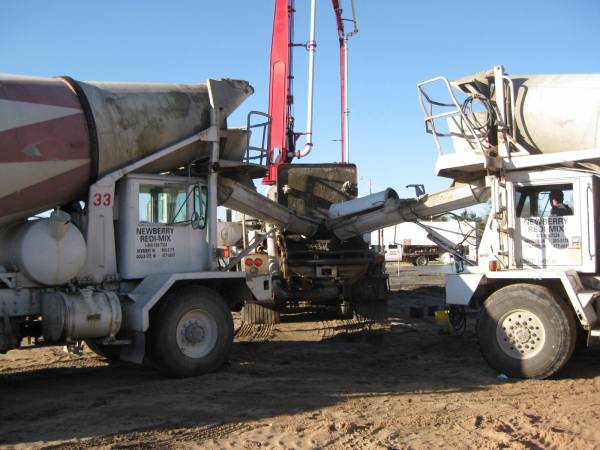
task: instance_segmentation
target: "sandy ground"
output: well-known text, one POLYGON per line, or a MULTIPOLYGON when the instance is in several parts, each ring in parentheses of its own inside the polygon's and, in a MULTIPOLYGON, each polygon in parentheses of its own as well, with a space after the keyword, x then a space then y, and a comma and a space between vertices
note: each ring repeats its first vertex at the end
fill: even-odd
POLYGON ((422 282, 440 284, 442 279, 430 271, 403 270, 402 289, 391 298, 391 318, 384 331, 368 331, 366 325, 350 321, 319 321, 238 328, 233 354, 228 364, 218 372, 193 379, 177 380, 165 379, 149 369, 121 363, 112 365, 89 353, 77 358, 55 348, 11 352, 0 357, 0 446, 24 448, 302 448, 600 448, 600 379, 599 348, 595 347, 577 355, 557 377, 543 381, 500 380, 479 355, 471 327, 464 337, 441 335, 432 318, 410 319, 408 306, 441 304, 442 289, 416 286, 422 282))

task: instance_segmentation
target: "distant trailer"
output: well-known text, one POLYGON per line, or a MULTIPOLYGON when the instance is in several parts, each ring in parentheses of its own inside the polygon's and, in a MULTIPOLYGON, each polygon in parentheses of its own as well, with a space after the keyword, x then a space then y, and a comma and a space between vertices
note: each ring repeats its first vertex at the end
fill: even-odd
MULTIPOLYGON (((387 262, 409 262, 415 265, 421 266, 429 264, 429 262, 443 259, 442 257, 446 252, 427 237, 427 231, 415 223, 405 222, 400 224, 371 232, 371 242, 379 251, 384 253, 387 262)), ((475 254, 478 243, 478 236, 475 222, 451 220, 446 222, 438 221, 424 221, 420 223, 432 228, 457 245, 462 245, 466 255, 475 254)))
POLYGON ((417 266, 425 266, 431 261, 439 259, 445 251, 437 245, 401 245, 401 261, 405 262, 409 262, 417 266))

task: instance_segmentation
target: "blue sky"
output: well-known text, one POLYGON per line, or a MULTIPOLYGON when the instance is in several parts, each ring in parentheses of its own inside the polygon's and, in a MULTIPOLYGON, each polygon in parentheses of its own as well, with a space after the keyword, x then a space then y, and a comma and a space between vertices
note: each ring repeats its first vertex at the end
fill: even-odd
MULTIPOLYGON (((351 162, 358 164, 361 194, 367 193, 370 179, 375 191, 392 186, 403 196, 413 195, 403 187, 410 183, 424 183, 430 192, 445 188, 450 180, 435 177, 434 167, 436 152, 432 137, 426 134, 416 94, 416 83, 438 75, 454 78, 503 64, 508 73, 539 73, 600 72, 600 2, 579 0, 569 1, 546 0, 489 2, 473 1, 396 1, 356 0, 360 32, 350 43, 351 162)), ((223 77, 246 79, 255 87, 255 93, 232 118, 231 124, 243 124, 248 110, 267 110, 268 67, 273 9, 271 0, 185 1, 59 1, 3 0, 0 18, 0 71, 45 76, 67 75, 83 80, 194 82, 223 77)), ((339 160, 339 102, 337 42, 334 19, 329 0, 318 0, 314 151, 304 162, 330 162, 339 160)), ((296 128, 302 131, 305 121, 307 52, 299 48, 296 52, 295 72, 296 128)), ((297 0, 296 42, 308 40, 308 0, 297 0)), ((349 0, 341 2, 350 11, 349 0)))

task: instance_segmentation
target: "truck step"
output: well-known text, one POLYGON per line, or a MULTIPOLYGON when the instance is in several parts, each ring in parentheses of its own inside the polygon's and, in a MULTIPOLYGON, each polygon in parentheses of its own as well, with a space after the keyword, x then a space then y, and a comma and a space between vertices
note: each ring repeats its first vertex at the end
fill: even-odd
POLYGON ((600 290, 600 276, 596 275, 589 275, 585 274, 587 275, 580 275, 580 278, 583 284, 588 287, 594 289, 600 290))
POLYGON ((579 299, 581 303, 584 308, 599 294, 600 294, 600 291, 588 289, 587 289, 582 290, 577 292, 577 296, 579 299))

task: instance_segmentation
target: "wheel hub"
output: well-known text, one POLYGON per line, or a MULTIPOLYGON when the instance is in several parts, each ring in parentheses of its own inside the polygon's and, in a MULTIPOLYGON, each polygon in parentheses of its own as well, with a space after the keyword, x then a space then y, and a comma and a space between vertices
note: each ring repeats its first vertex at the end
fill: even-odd
POLYGON ((178 346, 181 352, 186 356, 192 358, 202 358, 209 354, 215 346, 218 338, 218 329, 217 324, 213 316, 201 309, 194 309, 187 312, 181 317, 177 326, 176 337, 178 346))
POLYGON ((514 310, 507 313, 499 320, 496 335, 499 346, 505 353, 514 358, 521 359, 526 359, 534 356, 543 348, 545 341, 545 330, 541 320, 537 315, 530 311, 524 310, 514 310))
POLYGON ((196 344, 200 342, 204 339, 206 333, 205 333, 204 329, 198 321, 193 322, 188 324, 184 327, 184 335, 186 340, 192 344, 196 344))

